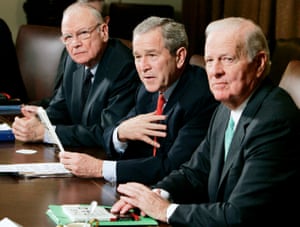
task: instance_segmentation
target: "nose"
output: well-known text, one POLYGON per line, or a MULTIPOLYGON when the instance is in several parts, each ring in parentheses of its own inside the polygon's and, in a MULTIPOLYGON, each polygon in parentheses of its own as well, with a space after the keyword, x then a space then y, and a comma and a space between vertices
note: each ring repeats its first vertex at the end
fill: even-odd
POLYGON ((81 45, 81 40, 79 38, 75 37, 73 37, 71 41, 70 40, 69 45, 73 47, 77 47, 77 46, 81 45))
POLYGON ((224 73, 224 69, 222 63, 219 61, 213 61, 215 62, 210 62, 210 63, 206 65, 206 70, 208 74, 216 76, 221 75, 224 73))
POLYGON ((149 61, 148 62, 147 57, 142 57, 140 60, 139 64, 141 69, 144 71, 146 71, 150 68, 149 61))

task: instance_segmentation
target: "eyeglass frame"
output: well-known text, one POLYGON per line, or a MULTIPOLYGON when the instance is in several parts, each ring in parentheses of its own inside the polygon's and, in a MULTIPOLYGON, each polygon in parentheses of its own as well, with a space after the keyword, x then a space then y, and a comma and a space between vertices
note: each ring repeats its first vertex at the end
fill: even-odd
POLYGON ((101 25, 103 25, 100 23, 98 23, 94 26, 90 26, 89 28, 85 28, 81 29, 76 32, 75 31, 75 36, 71 35, 73 34, 68 33, 61 35, 60 39, 65 45, 69 45, 71 43, 76 39, 77 40, 81 40, 79 41, 85 40, 90 38, 92 33, 101 25))

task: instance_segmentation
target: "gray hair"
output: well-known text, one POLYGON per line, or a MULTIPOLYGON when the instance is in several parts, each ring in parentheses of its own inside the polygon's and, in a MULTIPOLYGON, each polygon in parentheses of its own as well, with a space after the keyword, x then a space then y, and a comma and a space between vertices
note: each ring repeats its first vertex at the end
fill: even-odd
POLYGON ((88 9, 95 18, 98 23, 100 24, 104 23, 103 17, 102 16, 100 12, 96 9, 88 4, 89 3, 83 2, 79 2, 79 1, 70 5, 64 10, 63 15, 63 19, 64 17, 64 16, 74 11, 76 12, 77 11, 81 8, 85 8, 88 9))
POLYGON ((102 17, 108 16, 109 13, 108 12, 109 8, 108 10, 108 6, 105 2, 105 0, 77 0, 77 2, 86 3, 92 3, 97 2, 101 3, 101 7, 100 12, 102 15, 102 17))
POLYGON ((228 17, 228 18, 217 20, 210 23, 207 27, 205 31, 206 39, 210 33, 214 31, 222 29, 227 31, 230 30, 237 33, 242 30, 245 31, 240 38, 237 46, 237 50, 239 54, 246 54, 251 62, 260 51, 264 51, 267 56, 267 62, 264 74, 268 74, 271 66, 269 46, 265 36, 261 28, 251 20, 239 17, 228 17))
POLYGON ((157 28, 161 28, 162 34, 162 36, 164 40, 165 47, 169 50, 172 55, 175 55, 177 50, 181 47, 186 47, 184 48, 188 49, 188 38, 183 24, 176 22, 172 19, 168 18, 163 18, 155 16, 151 16, 144 20, 139 24, 137 25, 133 31, 133 37, 134 37, 139 34, 142 34, 155 29, 157 28))

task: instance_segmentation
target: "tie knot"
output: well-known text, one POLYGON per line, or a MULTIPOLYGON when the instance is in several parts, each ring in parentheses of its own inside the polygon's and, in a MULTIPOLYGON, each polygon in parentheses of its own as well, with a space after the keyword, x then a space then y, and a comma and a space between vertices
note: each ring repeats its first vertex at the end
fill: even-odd
POLYGON ((91 73, 90 69, 86 69, 85 74, 85 81, 89 80, 94 76, 92 72, 91 73))

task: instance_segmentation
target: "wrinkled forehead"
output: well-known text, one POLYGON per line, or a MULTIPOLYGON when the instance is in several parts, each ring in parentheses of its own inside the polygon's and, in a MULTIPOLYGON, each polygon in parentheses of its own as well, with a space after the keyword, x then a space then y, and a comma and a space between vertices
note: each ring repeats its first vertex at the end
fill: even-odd
POLYGON ((81 29, 86 28, 93 26, 97 23, 97 20, 95 16, 86 9, 82 9, 79 11, 71 11, 64 15, 61 26, 61 29, 62 33, 68 32, 71 31, 76 31, 81 29))
POLYGON ((240 46, 241 42, 241 37, 240 33, 236 32, 229 31, 223 30, 219 30, 217 31, 213 31, 207 36, 205 44, 205 56, 206 56, 218 53, 228 54, 232 54, 236 53, 240 46))

